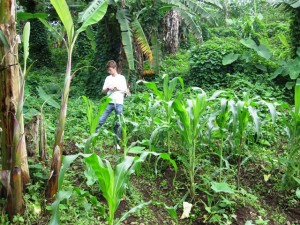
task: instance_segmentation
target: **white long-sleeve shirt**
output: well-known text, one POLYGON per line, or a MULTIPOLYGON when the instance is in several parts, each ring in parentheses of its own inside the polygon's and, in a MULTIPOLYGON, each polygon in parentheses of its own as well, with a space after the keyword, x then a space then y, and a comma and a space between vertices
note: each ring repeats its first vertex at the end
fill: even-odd
POLYGON ((127 86, 125 77, 122 75, 118 74, 114 76, 110 75, 106 77, 103 87, 103 91, 104 90, 108 88, 112 88, 116 87, 117 89, 117 91, 113 91, 109 90, 107 93, 108 96, 112 99, 111 103, 118 104, 123 104, 124 100, 124 95, 127 89, 127 86))

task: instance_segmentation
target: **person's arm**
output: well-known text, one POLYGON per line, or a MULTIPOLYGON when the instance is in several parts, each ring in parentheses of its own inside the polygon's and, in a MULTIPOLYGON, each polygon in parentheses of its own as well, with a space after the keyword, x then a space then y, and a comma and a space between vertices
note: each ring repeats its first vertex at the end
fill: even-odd
POLYGON ((108 86, 108 77, 106 77, 102 90, 102 93, 106 94, 110 89, 108 86))
POLYGON ((102 93, 106 94, 110 89, 108 88, 103 88, 102 91, 102 93))

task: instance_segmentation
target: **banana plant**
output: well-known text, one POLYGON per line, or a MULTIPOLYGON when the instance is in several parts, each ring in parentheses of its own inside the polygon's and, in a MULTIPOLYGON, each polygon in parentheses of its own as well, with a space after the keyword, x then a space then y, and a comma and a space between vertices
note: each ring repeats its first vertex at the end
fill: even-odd
POLYGON ((23 108, 24 104, 24 95, 25 79, 29 69, 27 67, 27 61, 29 54, 30 22, 27 22, 24 27, 22 38, 24 53, 23 57, 24 61, 23 70, 19 65, 18 50, 17 52, 19 38, 16 38, 15 5, 15 1, 7 1, 0 5, 1 14, 0 19, 0 40, 1 44, 0 48, 1 66, 5 69, 2 69, 0 83, 3 83, 1 90, 0 96, 2 100, 1 104, 2 110, 0 114, 1 126, 2 124, 1 134, 2 166, 0 173, 0 181, 4 183, 8 196, 7 211, 11 218, 18 214, 23 214, 24 210, 23 193, 23 187, 30 182, 25 139, 24 130, 23 108), (8 70, 5 68, 11 68, 8 70))
MULTIPOLYGON (((51 169, 51 175, 47 186, 46 197, 50 199, 57 192, 58 175, 61 164, 56 162, 61 162, 62 153, 63 149, 63 143, 68 101, 71 81, 75 73, 71 74, 72 64, 72 55, 75 43, 80 33, 84 31, 91 25, 96 23, 102 19, 106 13, 108 5, 107 1, 103 0, 95 0, 91 2, 87 9, 80 13, 79 12, 79 16, 78 21, 81 25, 78 30, 74 31, 74 25, 72 17, 68 6, 65 0, 51 0, 51 3, 56 11, 66 31, 67 35, 66 40, 64 37, 63 40, 67 49, 67 56, 68 54, 67 62, 63 92, 62 91, 61 106, 60 113, 56 130, 55 137, 54 145, 53 150, 58 149, 60 154, 52 154, 60 159, 53 157, 51 169)), ((52 27, 46 20, 40 19, 50 30, 55 31, 52 27)))
POLYGON ((191 198, 194 199, 195 195, 195 175, 197 162, 196 151, 198 142, 201 142, 203 129, 207 122, 203 117, 206 109, 208 105, 208 101, 206 93, 202 89, 200 94, 199 92, 194 98, 189 99, 185 102, 180 101, 179 99, 175 99, 172 105, 172 107, 175 111, 178 117, 178 123, 179 127, 178 131, 181 135, 184 142, 184 145, 187 150, 187 159, 184 163, 185 168, 188 174, 189 183, 189 190, 191 198))
POLYGON ((169 129, 167 129, 167 141, 168 153, 171 154, 171 148, 170 150, 171 144, 171 119, 173 114, 173 110, 172 105, 174 100, 172 99, 180 99, 184 91, 184 85, 183 81, 181 77, 176 77, 171 80, 169 80, 169 78, 168 74, 164 74, 162 78, 163 78, 163 87, 162 91, 158 90, 156 83, 152 82, 143 82, 147 88, 148 87, 157 96, 157 100, 161 102, 162 103, 165 110, 166 116, 167 126, 169 126, 169 129), (180 92, 177 88, 178 81, 181 86, 181 90, 180 92), (178 92, 176 93, 175 94, 176 89, 178 92))

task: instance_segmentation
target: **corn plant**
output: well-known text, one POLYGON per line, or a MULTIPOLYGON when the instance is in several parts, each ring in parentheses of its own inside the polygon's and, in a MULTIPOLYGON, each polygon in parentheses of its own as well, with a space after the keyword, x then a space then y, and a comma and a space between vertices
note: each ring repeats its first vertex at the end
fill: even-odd
POLYGON ((243 92, 243 100, 239 100, 235 101, 232 99, 228 101, 228 105, 230 113, 231 118, 231 122, 228 129, 233 137, 233 152, 238 158, 237 173, 238 185, 239 183, 239 179, 241 167, 250 156, 242 161, 242 158, 245 154, 245 150, 246 142, 250 128, 252 127, 258 139, 260 136, 261 122, 256 109, 255 106, 260 105, 264 106, 266 105, 269 110, 273 122, 275 122, 276 116, 276 111, 274 105, 261 100, 262 101, 255 101, 255 99, 249 99, 249 93, 243 92))
POLYGON ((169 161, 173 166, 176 172, 177 170, 177 164, 165 153, 162 155, 152 152, 142 152, 139 156, 135 157, 131 156, 127 156, 123 158, 113 167, 109 161, 105 159, 101 159, 97 154, 81 154, 65 156, 62 165, 59 175, 58 190, 56 197, 56 199, 51 206, 52 211, 52 215, 49 225, 60 224, 59 205, 62 200, 70 198, 72 191, 66 191, 62 189, 63 180, 67 169, 74 160, 80 156, 83 156, 86 163, 94 172, 94 174, 99 183, 99 187, 107 204, 107 210, 104 206, 100 209, 109 225, 118 225, 128 217, 128 215, 151 203, 151 201, 142 203, 132 208, 127 212, 123 214, 121 218, 117 219, 115 218, 115 214, 128 186, 130 177, 140 167, 140 163, 144 162, 149 154, 156 156, 169 161))
POLYGON ((222 178, 223 162, 223 157, 224 139, 226 138, 227 132, 227 128, 230 116, 229 118, 229 116, 228 101, 225 99, 221 99, 220 104, 220 109, 216 116, 215 120, 217 125, 218 125, 218 132, 220 136, 219 153, 220 162, 219 163, 219 169, 220 171, 219 176, 219 180, 220 182, 222 178))
MULTIPOLYGON (((47 186, 46 197, 51 198, 55 194, 57 190, 58 176, 62 154, 63 148, 63 143, 68 101, 71 81, 74 75, 71 73, 72 65, 72 55, 75 43, 80 33, 84 31, 91 25, 96 23, 102 19, 106 12, 108 5, 107 1, 103 0, 94 0, 88 7, 85 11, 79 13, 79 17, 78 22, 82 24, 77 31, 74 30, 74 25, 72 17, 68 6, 65 0, 52 0, 50 1, 57 13, 62 22, 67 34, 67 38, 63 40, 66 46, 68 55, 67 62, 63 92, 62 93, 61 108, 56 131, 55 135, 53 161, 52 159, 51 174, 52 174, 50 178, 47 186), (55 154, 56 148, 59 154, 55 154)), ((49 29, 55 32, 55 30, 46 20, 40 19, 49 29)))
POLYGON ((251 99, 249 97, 249 93, 243 93, 244 97, 244 99, 242 100, 238 100, 236 103, 232 98, 228 103, 229 108, 232 115, 232 133, 234 141, 234 154, 238 156, 238 163, 237 174, 238 182, 239 184, 239 180, 241 165, 242 155, 244 155, 246 137, 247 137, 248 126, 250 126, 249 122, 252 118, 254 125, 254 129, 257 134, 259 134, 260 125, 260 121, 256 110, 251 104, 253 103, 251 99))
POLYGON ((190 181, 189 188, 190 194, 193 200, 195 196, 195 174, 197 162, 196 161, 196 153, 197 143, 199 143, 202 137, 202 133, 201 132, 203 128, 206 124, 206 122, 203 116, 208 104, 208 101, 206 93, 203 90, 202 93, 198 93, 195 98, 189 99, 185 102, 181 102, 181 101, 177 99, 173 102, 172 106, 178 116, 178 122, 179 128, 178 130, 182 137, 185 145, 184 145, 187 150, 187 159, 184 163, 185 168, 188 173, 189 183, 190 181))
POLYGON ((288 156, 287 161, 285 164, 287 168, 283 178, 282 185, 282 186, 285 190, 288 187, 295 187, 295 185, 299 185, 300 169, 299 163, 300 159, 300 104, 300 79, 297 79, 297 81, 295 87, 295 96, 294 94, 295 107, 294 111, 292 113, 292 117, 291 121, 287 122, 287 131, 289 139, 288 147, 289 151, 289 155, 288 156))
POLYGON ((105 110, 106 106, 109 104, 110 100, 110 98, 106 97, 102 98, 100 101, 98 110, 95 114, 94 109, 94 103, 85 96, 82 96, 83 99, 86 104, 86 114, 88 121, 90 130, 90 134, 94 134, 99 123, 99 119, 105 110))
MULTIPOLYGON (((182 91, 184 90, 184 85, 183 81, 181 77, 176 77, 169 81, 169 77, 166 73, 162 78, 163 78, 163 87, 162 91, 158 90, 157 85, 153 82, 144 82, 145 85, 150 89, 151 89, 158 99, 162 103, 165 110, 167 124, 170 129, 172 114, 173 116, 172 102, 173 104, 173 98, 177 99, 176 98, 180 99, 182 95, 182 92, 178 92, 176 97, 175 96, 174 97, 178 82, 180 83, 182 91)), ((167 142, 168 152, 170 155, 171 151, 171 133, 169 128, 167 131, 167 142)))
POLYGON ((125 118, 123 114, 122 114, 118 116, 118 118, 122 131, 122 135, 121 144, 123 148, 123 155, 124 159, 126 157, 128 153, 137 151, 141 151, 145 149, 145 147, 140 146, 136 146, 137 142, 135 142, 131 143, 128 147, 129 141, 129 139, 133 136, 132 134, 136 131, 137 131, 139 123, 129 120, 126 118, 125 118), (127 131, 131 131, 130 133, 127 131), (129 128, 130 126, 130 130, 129 128))

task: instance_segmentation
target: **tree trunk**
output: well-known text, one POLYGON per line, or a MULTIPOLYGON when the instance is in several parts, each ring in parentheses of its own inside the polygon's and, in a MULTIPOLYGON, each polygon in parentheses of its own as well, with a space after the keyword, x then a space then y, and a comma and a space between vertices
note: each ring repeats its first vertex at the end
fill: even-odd
POLYGON ((33 117, 29 123, 25 125, 26 140, 27 152, 29 157, 34 157, 39 151, 39 137, 41 137, 40 132, 39 134, 40 122, 40 117, 41 116, 37 115, 33 117))
POLYGON ((180 19, 180 15, 177 11, 173 10, 170 10, 166 15, 164 19, 165 28, 164 33, 164 37, 166 52, 169 53, 174 53, 177 51, 179 44, 179 29, 180 19))
POLYGON ((58 179, 61 166, 61 160, 62 158, 60 152, 60 147, 57 145, 56 145, 53 156, 51 166, 50 177, 48 181, 47 188, 45 194, 46 199, 47 199, 51 202, 53 199, 53 197, 56 193, 58 189, 58 179))
POLYGON ((24 136, 21 132, 24 131, 23 122, 21 121, 16 121, 18 105, 21 90, 20 87, 20 83, 18 59, 18 49, 19 37, 16 33, 16 25, 15 18, 16 4, 15 0, 7 0, 5 1, 0 1, 0 30, 5 38, 6 39, 5 44, 2 40, 0 43, 0 97, 1 105, 0 116, 2 131, 1 141, 2 157, 2 170, 11 170, 11 192, 8 192, 8 212, 11 218, 15 215, 23 213, 24 205, 22 198, 22 187, 21 162, 23 158, 22 152, 24 151, 25 144, 23 144, 24 136), (19 131, 19 139, 17 140, 14 132, 19 131))
POLYGON ((39 160, 44 161, 46 160, 47 141, 46 136, 46 130, 42 114, 37 114, 39 115, 34 116, 29 123, 25 125, 26 143, 27 152, 29 157, 34 157, 37 155, 39 156, 39 160))

